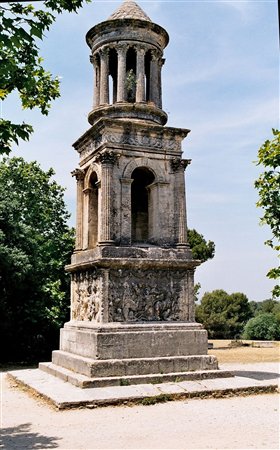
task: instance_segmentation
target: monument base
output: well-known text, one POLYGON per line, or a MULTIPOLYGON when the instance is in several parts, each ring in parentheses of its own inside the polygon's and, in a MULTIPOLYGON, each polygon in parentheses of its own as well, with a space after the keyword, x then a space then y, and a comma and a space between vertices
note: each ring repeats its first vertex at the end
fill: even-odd
POLYGON ((216 357, 207 355, 207 333, 199 323, 141 323, 133 324, 111 323, 98 326, 89 322, 68 322, 61 331, 60 350, 53 352, 52 363, 41 363, 39 368, 83 388, 101 387, 105 386, 153 383, 191 379, 214 378, 224 376, 230 376, 218 371, 218 363, 216 357))

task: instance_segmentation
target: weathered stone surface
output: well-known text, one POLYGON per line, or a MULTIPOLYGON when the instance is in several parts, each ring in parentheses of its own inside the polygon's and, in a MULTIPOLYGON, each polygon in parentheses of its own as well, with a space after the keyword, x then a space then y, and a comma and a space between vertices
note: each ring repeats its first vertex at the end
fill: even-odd
POLYGON ((131 324, 111 323, 100 325, 85 321, 83 322, 77 322, 73 321, 66 324, 61 331, 60 350, 89 358, 100 359, 118 359, 141 358, 199 355, 207 355, 207 333, 200 324, 194 323, 143 323, 131 324))
POLYGON ((151 20, 147 15, 140 7, 138 4, 133 1, 129 0, 125 0, 116 10, 113 14, 112 13, 108 19, 108 20, 119 19, 128 19, 126 18, 134 19, 138 19, 147 21, 151 22, 151 20))
MULTIPOLYGON (((158 383, 177 382, 184 382, 184 380, 204 380, 220 378, 228 378, 232 376, 231 372, 214 370, 200 370, 200 367, 210 366, 205 360, 204 364, 201 357, 200 362, 197 360, 192 371, 184 372, 142 374, 138 373, 137 375, 124 375, 97 377, 89 377, 52 363, 40 363, 40 369, 49 374, 57 377, 74 385, 83 389, 98 388, 113 386, 145 385, 149 383, 158 384, 158 383)), ((110 367, 113 368, 113 362, 112 360, 110 367)))
POLYGON ((184 170, 190 165, 190 159, 182 159, 182 140, 190 133, 188 129, 164 127, 168 117, 162 109, 161 70, 164 62, 163 51, 168 42, 167 32, 152 22, 134 2, 125 2, 108 20, 92 28, 87 35, 87 42, 91 49, 91 60, 95 73, 94 104, 89 116, 91 128, 75 142, 74 147, 80 155, 79 167, 72 172, 77 181, 77 214, 76 247, 67 270, 71 273, 71 320, 61 331, 60 350, 53 352, 52 363, 40 365, 41 369, 81 387, 97 387, 126 383, 133 384, 175 380, 179 375, 183 379, 219 376, 217 359, 207 355, 207 333, 200 324, 195 323, 194 304, 194 270, 201 263, 193 259, 188 243, 184 170))
MULTIPOLYGON (((114 266, 110 260, 106 259, 110 267, 99 267, 94 265, 86 270, 78 270, 73 272, 71 286, 72 291, 71 300, 71 321, 91 321, 96 323, 117 322, 149 322, 158 321, 169 322, 186 320, 190 322, 194 321, 193 292, 194 287, 193 280, 193 270, 184 268, 173 269, 161 267, 157 268, 151 262, 151 267, 140 266, 138 259, 135 268, 125 268, 119 265, 114 266)), ((105 262, 101 260, 100 264, 105 262)))

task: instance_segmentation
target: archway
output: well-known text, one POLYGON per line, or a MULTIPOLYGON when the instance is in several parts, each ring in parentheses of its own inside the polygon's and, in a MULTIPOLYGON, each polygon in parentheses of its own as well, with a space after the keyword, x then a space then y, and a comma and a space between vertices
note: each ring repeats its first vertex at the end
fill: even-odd
POLYGON ((132 242, 136 242, 143 243, 148 242, 149 238, 152 234, 153 225, 151 219, 151 201, 149 192, 147 187, 154 182, 155 178, 154 174, 148 169, 144 167, 139 167, 134 170, 131 177, 133 180, 131 188, 131 226, 132 242))

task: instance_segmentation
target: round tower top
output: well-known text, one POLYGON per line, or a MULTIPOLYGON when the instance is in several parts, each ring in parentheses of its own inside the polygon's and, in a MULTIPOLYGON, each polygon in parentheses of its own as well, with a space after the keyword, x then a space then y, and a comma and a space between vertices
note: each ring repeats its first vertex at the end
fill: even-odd
POLYGON ((109 117, 118 119, 143 120, 163 125, 167 122, 167 115, 162 109, 161 69, 164 63, 163 52, 169 41, 168 33, 160 26, 152 22, 146 13, 133 0, 125 0, 107 20, 96 25, 87 32, 86 40, 91 50, 91 61, 94 65, 95 77, 93 110, 89 114, 88 119, 92 125, 102 117, 109 117))
POLYGON ((137 19, 152 22, 150 18, 147 15, 137 3, 131 0, 125 0, 110 16, 107 20, 124 19, 137 19))

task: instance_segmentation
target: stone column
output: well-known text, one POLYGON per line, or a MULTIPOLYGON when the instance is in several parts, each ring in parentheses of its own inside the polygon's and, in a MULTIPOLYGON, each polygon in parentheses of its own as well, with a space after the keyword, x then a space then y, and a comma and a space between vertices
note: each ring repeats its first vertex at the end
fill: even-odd
POLYGON ((141 47, 137 49, 137 58, 136 79, 136 102, 144 102, 145 100, 145 49, 141 47))
POLYGON ((163 109, 162 108, 162 68, 165 62, 165 59, 161 58, 160 58, 159 62, 158 79, 158 95, 159 93, 158 104, 159 108, 163 109))
POLYGON ((96 108, 99 106, 100 102, 100 60, 98 55, 96 54, 91 57, 91 61, 93 64, 95 74, 94 81, 94 96, 93 107, 96 108))
POLYGON ((131 185, 134 179, 128 178, 120 178, 121 184, 121 245, 131 245, 131 185))
POLYGON ((83 245, 82 241, 83 237, 83 190, 84 180, 85 174, 83 170, 79 169, 76 169, 71 173, 73 177, 76 177, 77 185, 77 195, 76 218, 76 233, 75 246, 75 250, 81 250, 83 245))
POLYGON ((175 207, 174 209, 176 213, 175 216, 175 238, 177 241, 177 247, 189 247, 187 236, 187 219, 186 206, 185 183, 184 172, 186 167, 190 164, 191 160, 183 160, 179 158, 174 158, 171 162, 171 166, 175 176, 175 189, 174 193, 175 199, 175 207))
POLYGON ((98 245, 107 246, 114 245, 113 234, 113 226, 112 205, 113 197, 112 180, 112 176, 113 166, 116 161, 116 155, 112 152, 106 151, 100 154, 97 159, 101 164, 102 168, 101 181, 101 194, 100 225, 100 229, 99 240, 98 245))
POLYGON ((106 49, 103 48, 100 53, 100 104, 109 104, 109 49, 105 48, 106 49))
POLYGON ((152 50, 151 54, 152 60, 151 58, 150 75, 150 98, 153 103, 157 106, 159 106, 159 61, 158 63, 159 57, 159 52, 154 50, 152 50))
POLYGON ((127 45, 119 45, 118 47, 117 45, 118 59, 118 63, 117 84, 117 102, 124 102, 126 99, 125 85, 126 71, 126 61, 127 45))

